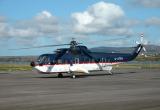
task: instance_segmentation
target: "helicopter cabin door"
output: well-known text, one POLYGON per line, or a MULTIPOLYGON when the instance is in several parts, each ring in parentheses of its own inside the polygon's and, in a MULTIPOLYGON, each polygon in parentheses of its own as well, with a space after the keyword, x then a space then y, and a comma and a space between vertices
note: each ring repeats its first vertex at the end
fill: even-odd
POLYGON ((75 64, 79 64, 79 58, 75 58, 75 64))

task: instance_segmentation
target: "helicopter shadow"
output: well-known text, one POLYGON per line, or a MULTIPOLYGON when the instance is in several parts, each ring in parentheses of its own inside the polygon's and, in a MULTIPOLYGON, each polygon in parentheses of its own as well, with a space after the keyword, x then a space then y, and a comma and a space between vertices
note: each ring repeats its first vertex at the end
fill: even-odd
MULTIPOLYGON (((56 79, 60 79, 73 78, 69 75, 64 75, 63 77, 53 76, 45 76, 35 77, 37 78, 48 79, 52 78, 50 79, 54 78, 56 79)), ((76 78, 84 78, 88 77, 88 75, 76 75, 76 78)))
MULTIPOLYGON (((89 77, 102 76, 114 76, 126 74, 133 74, 138 72, 132 71, 129 72, 113 72, 113 74, 105 73, 98 73, 90 74, 76 75, 76 78, 85 78, 89 77)), ((69 75, 65 75, 62 77, 61 78, 56 75, 46 75, 48 76, 44 76, 36 77, 37 78, 48 79, 53 78, 55 78, 58 79, 56 78, 60 79, 71 78, 71 76, 69 75)))
MULTIPOLYGON (((52 78, 59 79, 72 78, 70 75, 64 75, 63 77, 59 77, 55 75, 54 76, 50 75, 46 76, 44 76, 34 77, 37 78, 48 79, 52 78)), ((76 75, 76 78, 84 78, 96 76, 105 76, 107 74, 90 74, 88 75, 76 75)))

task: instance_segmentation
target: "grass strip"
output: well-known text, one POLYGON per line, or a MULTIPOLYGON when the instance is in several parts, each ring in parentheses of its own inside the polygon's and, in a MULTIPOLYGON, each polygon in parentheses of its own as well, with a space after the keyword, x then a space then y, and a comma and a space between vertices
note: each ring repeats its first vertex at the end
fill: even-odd
POLYGON ((12 64, 0 64, 0 71, 25 71, 32 70, 32 68, 28 65, 12 64))
POLYGON ((137 69, 135 68, 140 69, 160 69, 160 64, 121 64, 119 65, 114 65, 114 68, 118 68, 116 69, 120 68, 133 69, 131 68, 135 69, 133 68, 137 69))

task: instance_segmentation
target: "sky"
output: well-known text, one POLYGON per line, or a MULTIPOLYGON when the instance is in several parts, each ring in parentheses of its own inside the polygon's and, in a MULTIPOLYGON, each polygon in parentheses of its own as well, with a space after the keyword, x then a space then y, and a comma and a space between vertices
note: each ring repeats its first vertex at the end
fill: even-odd
POLYGON ((140 40, 140 35, 143 34, 144 36, 144 44, 151 44, 160 45, 160 0, 101 0, 103 1, 97 0, 0 0, 0 56, 17 56, 36 55, 40 55, 44 53, 51 53, 56 49, 62 47, 54 47, 33 49, 11 50, 9 49, 15 49, 36 46, 55 44, 69 43, 73 37, 79 42, 84 44, 89 48, 100 46, 110 46, 115 47, 130 46, 134 46, 137 44, 135 42, 140 40))

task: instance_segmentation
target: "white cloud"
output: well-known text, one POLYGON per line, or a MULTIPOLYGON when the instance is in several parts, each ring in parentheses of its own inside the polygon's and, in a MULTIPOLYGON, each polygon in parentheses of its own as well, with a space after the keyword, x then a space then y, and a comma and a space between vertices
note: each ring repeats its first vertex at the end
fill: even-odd
POLYGON ((160 0, 130 0, 132 1, 128 1, 131 2, 135 7, 135 5, 140 6, 151 8, 160 8, 160 0))
POLYGON ((86 11, 82 12, 73 13, 72 15, 73 23, 73 27, 75 32, 83 34, 97 34, 114 35, 127 35, 131 34, 131 30, 127 28, 129 27, 124 23, 124 21, 123 20, 125 16, 125 14, 121 7, 115 4, 111 3, 107 3, 102 1, 103 2, 99 2, 89 7, 86 11))
POLYGON ((8 33, 9 27, 8 23, 6 21, 5 17, 1 16, 0 17, 0 37, 3 38, 7 36, 8 38, 8 33))
POLYGON ((55 34, 58 30, 58 22, 56 18, 56 17, 53 16, 50 12, 46 11, 42 11, 42 12, 37 14, 36 16, 29 20, 17 21, 13 23, 12 24, 4 20, 4 17, 0 17, 0 37, 13 37, 17 38, 26 37, 30 37, 35 38, 33 37, 48 36, 53 36, 53 34, 55 34))
POLYGON ((0 23, 5 21, 6 20, 4 16, 0 16, 0 23))
POLYGON ((160 26, 160 18, 156 17, 150 17, 152 18, 148 18, 145 22, 146 26, 160 26))
POLYGON ((52 16, 53 15, 49 12, 47 11, 43 11, 37 15, 36 18, 38 19, 42 19, 51 18, 52 16))
POLYGON ((0 37, 5 37, 7 35, 8 37, 8 32, 6 32, 7 28, 7 25, 4 23, 0 23, 0 37))
POLYGON ((36 30, 28 28, 26 29, 19 29, 11 28, 9 32, 9 35, 14 37, 18 36, 16 37, 28 37, 40 35, 39 33, 38 35, 38 32, 36 30))

